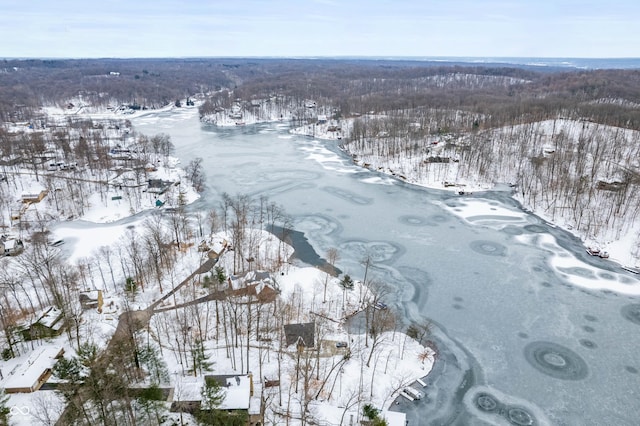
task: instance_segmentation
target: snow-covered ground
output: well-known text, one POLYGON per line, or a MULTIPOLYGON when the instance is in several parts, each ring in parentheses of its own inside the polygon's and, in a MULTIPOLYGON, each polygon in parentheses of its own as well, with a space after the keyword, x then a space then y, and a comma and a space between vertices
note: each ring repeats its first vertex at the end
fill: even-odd
MULTIPOLYGON (((342 416, 359 416, 363 403, 368 402, 378 407, 389 406, 401 388, 426 375, 431 369, 435 353, 399 332, 385 332, 380 335, 369 367, 365 366, 371 350, 371 341, 366 347, 364 335, 349 335, 340 319, 361 310, 367 301, 361 295, 367 292, 357 280, 353 290, 342 290, 337 280, 312 267, 297 267, 286 263, 276 272, 282 300, 299 299, 301 312, 306 313, 298 320, 308 321, 323 317, 339 319, 325 321, 320 366, 324 375, 350 351, 351 358, 330 376, 326 388, 310 401, 307 410, 314 418, 337 424, 342 416), (323 304, 321 283, 328 278, 328 296, 323 304), (357 405, 350 405, 356 393, 363 396, 357 405), (345 342, 348 348, 336 348, 336 342, 345 342)), ((130 256, 126 247, 135 239, 139 239, 148 227, 147 222, 153 215, 135 215, 146 210, 156 210, 161 217, 164 209, 155 207, 153 194, 143 194, 140 188, 125 191, 113 188, 101 194, 95 192, 86 201, 80 221, 60 222, 49 228, 51 241, 62 240, 64 244, 50 249, 54 255, 62 255, 69 264, 85 265, 86 283, 91 283, 90 291, 102 290, 105 306, 100 314, 93 308, 83 311, 80 327, 81 339, 104 349, 113 335, 120 314, 127 309, 145 309, 194 271, 203 260, 203 254, 197 251, 198 241, 194 236, 181 247, 176 264, 161 283, 152 282, 140 287, 134 298, 126 297, 120 285, 126 277, 118 266, 120 256, 130 256), (130 200, 135 196, 139 198, 136 204, 130 200), (125 223, 111 223, 126 218, 125 223)), ((55 419, 65 406, 60 396, 51 391, 38 391, 30 394, 10 394, 8 404, 12 408, 11 419, 14 425, 28 425, 46 422, 45 416, 55 419)), ((75 356, 75 344, 64 334, 45 342, 37 342, 33 351, 22 345, 22 356, 0 364, 5 381, 13 379, 11 373, 43 347, 63 346, 66 356, 75 356)), ((225 356, 226 350, 223 342, 209 339, 205 343, 208 354, 216 361, 212 374, 236 374, 239 368, 225 356)), ((183 171, 173 161, 166 166, 159 166, 152 177, 182 182, 180 193, 186 203, 194 201, 198 195, 185 183, 183 171)), ((291 255, 291 248, 281 244, 270 234, 265 233, 256 239, 265 245, 259 256, 264 259, 291 255), (273 246, 284 252, 275 255, 273 246)), ((163 309, 206 295, 207 291, 193 283, 162 304, 163 309)), ((55 199, 49 195, 40 202, 30 205, 24 217, 31 215, 55 218, 55 199)), ((187 373, 168 347, 164 349, 173 384, 180 384, 187 373)), ((263 377, 277 377, 277 347, 270 347, 271 359, 262 365, 263 377)), ((295 348, 289 348, 281 361, 283 371, 295 371, 295 348)), ((291 416, 300 410, 300 395, 286 395, 291 416)), ((251 370, 258 371, 255 361, 264 355, 264 350, 257 347, 259 342, 250 350, 251 370)), ((279 389, 286 394, 292 387, 293 374, 285 373, 282 379, 279 389)), ((30 190, 31 174, 20 175, 18 187, 30 190)), ((232 255, 226 253, 219 262, 227 270, 233 270, 232 255)), ((163 201, 175 207, 178 194, 172 194, 171 190, 163 195, 163 201)), ((217 247, 227 236, 222 235, 209 238, 209 246, 217 247)), ((268 408, 271 417, 281 420, 282 410, 268 408)), ((403 418, 399 413, 388 413, 388 418, 403 418)), ((173 311, 154 315, 160 319, 173 311)), ((29 298, 35 296, 29 292, 23 296, 29 298)), ((10 197, 19 198, 17 191, 10 197)), ((317 381, 314 389, 319 391, 317 381)))
MULTIPOLYGON (((357 416, 365 402, 386 409, 403 388, 428 374, 434 362, 434 353, 399 331, 387 331, 381 334, 368 368, 367 363, 373 344, 362 335, 349 334, 342 319, 362 309, 370 299, 361 297, 366 291, 357 279, 353 290, 342 289, 337 278, 328 278, 327 300, 323 302, 325 274, 316 268, 296 266, 285 263, 275 271, 282 301, 296 302, 299 312, 295 321, 303 322, 330 318, 323 321, 323 345, 320 352, 320 372, 330 377, 322 392, 318 381, 311 381, 319 396, 306 401, 302 392, 295 392, 296 350, 287 348, 280 360, 282 371, 280 386, 266 390, 271 405, 266 417, 277 423, 282 422, 281 414, 287 410, 294 416, 308 402, 307 410, 318 421, 336 424, 352 415, 357 416), (346 347, 336 348, 336 342, 346 343, 346 347), (341 366, 330 374, 332 368, 342 362, 341 366), (286 405, 278 408, 280 398, 286 405), (351 358, 344 360, 348 349, 351 358)), ((113 191, 102 197, 96 194, 89 198, 81 226, 63 222, 52 228, 53 238, 68 241, 61 248, 69 262, 76 263, 92 258, 98 261, 105 255, 105 248, 113 254, 124 255, 122 243, 145 228, 144 217, 131 218, 126 225, 113 225, 109 223, 155 207, 153 196, 136 208, 125 200, 112 200, 117 193, 113 191)), ((553 253, 551 265, 575 285, 593 289, 605 289, 631 295, 640 295, 640 288, 625 281, 623 275, 612 273, 605 277, 560 247, 550 235, 537 235, 535 241, 527 241, 525 236, 520 237, 524 243, 537 244, 553 253)), ((82 331, 84 336, 91 336, 99 347, 104 348, 115 330, 118 315, 124 310, 125 297, 111 282, 112 278, 100 279, 105 271, 92 270, 90 281, 105 292, 105 309, 102 314, 91 310, 83 312, 82 331)), ((461 196, 459 205, 450 212, 479 226, 502 226, 506 223, 526 223, 526 214, 520 210, 497 206, 479 195, 473 197, 461 196)), ((197 251, 197 239, 193 238, 181 253, 171 274, 165 278, 163 293, 157 283, 151 283, 139 291, 130 307, 135 309, 147 307, 196 269, 203 260, 203 254, 197 251)), ((8 405, 13 408, 11 419, 15 425, 34 425, 44 406, 48 406, 52 415, 61 411, 63 404, 61 397, 50 391, 40 391, 30 394, 11 394, 8 405)), ((278 343, 276 339, 269 342, 252 342, 249 352, 249 366, 243 369, 268 378, 278 377, 278 343)), ((233 362, 223 339, 207 336, 205 347, 214 364, 211 374, 242 374, 237 362, 233 362)), ((407 164, 400 162, 381 171, 415 184, 442 188, 441 182, 450 178, 443 170, 437 171, 438 185, 427 184, 411 174, 407 164)), ((164 357, 174 386, 186 381, 188 374, 171 347, 164 346, 164 357)), ((627 265, 634 240, 629 232, 627 237, 613 241, 604 247, 611 253, 611 258, 627 265)), ((292 132, 320 138, 338 139, 338 132, 328 130, 328 125, 307 125, 292 132)), ((163 305, 165 309, 208 293, 194 284, 188 291, 176 293, 176 299, 163 305)), ((0 364, 5 380, 36 351, 37 347, 18 358, 0 364)), ((327 160, 328 151, 321 147, 309 148, 309 158, 322 158, 323 165, 341 170, 339 159, 327 160)), ((174 166, 158 167, 156 178, 169 180, 184 179, 179 168, 174 166)), ((273 247, 281 245, 269 233, 257 238, 265 245, 263 258, 276 258, 273 247)), ((488 184, 473 180, 455 188, 466 193, 488 188, 488 184)), ((63 334, 45 345, 62 345, 69 356, 75 352, 63 334)), ((218 263, 228 270, 233 270, 232 254, 226 252, 218 263)), ((198 196, 183 183, 182 196, 191 203, 198 196)), ((172 314, 176 310, 155 314, 151 323, 172 314)), ((46 213, 47 203, 32 207, 41 214, 46 213)), ((209 242, 213 245, 228 237, 218 234, 209 242)), ((30 177, 25 177, 20 188, 28 188, 30 177)), ((125 278, 121 272, 115 272, 117 282, 125 278)), ((384 178, 372 177, 378 183, 385 184, 384 178)), ((177 200, 177 194, 167 196, 166 200, 177 200)), ((347 130, 349 124, 344 120, 339 125, 347 130)), ((201 387, 203 381, 188 379, 201 387)), ((286 255, 291 254, 291 248, 285 248, 286 255)), ((107 116, 114 113, 94 112, 107 116)), ((460 185, 462 180, 451 179, 460 185)), ((11 196, 20 198, 17 192, 11 196)), ((367 166, 360 160, 357 164, 367 166)))

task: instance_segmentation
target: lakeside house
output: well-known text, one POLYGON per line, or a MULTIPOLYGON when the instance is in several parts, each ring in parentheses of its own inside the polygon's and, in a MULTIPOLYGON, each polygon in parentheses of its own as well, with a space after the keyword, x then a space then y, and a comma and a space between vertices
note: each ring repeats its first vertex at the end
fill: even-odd
POLYGON ((8 394, 13 393, 30 393, 36 391, 48 380, 52 373, 52 369, 57 361, 64 353, 64 349, 59 346, 53 346, 47 345, 39 347, 35 350, 24 360, 19 360, 7 376, 5 381, 0 384, 8 394))

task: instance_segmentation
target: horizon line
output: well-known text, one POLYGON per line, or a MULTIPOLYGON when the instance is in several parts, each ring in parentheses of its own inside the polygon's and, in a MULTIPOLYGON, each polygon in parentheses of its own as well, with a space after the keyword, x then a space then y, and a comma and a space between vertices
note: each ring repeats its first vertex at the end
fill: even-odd
POLYGON ((405 59, 420 60, 447 59, 535 59, 558 60, 562 59, 581 60, 640 60, 640 56, 636 57, 632 56, 624 57, 598 57, 562 56, 457 56, 435 55, 431 56, 419 55, 310 55, 290 55, 286 56, 278 55, 222 55, 218 56, 206 55, 196 55, 192 56, 0 56, 0 60, 32 60, 36 59, 45 60, 78 60, 101 59, 362 59, 385 60, 401 60, 405 59))

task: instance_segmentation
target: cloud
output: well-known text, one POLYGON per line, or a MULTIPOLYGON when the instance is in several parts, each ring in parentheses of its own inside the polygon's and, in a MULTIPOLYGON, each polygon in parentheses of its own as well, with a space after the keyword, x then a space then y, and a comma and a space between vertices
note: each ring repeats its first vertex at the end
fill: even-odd
POLYGON ((290 0, 259 1, 255 0, 218 1, 185 0, 180 2, 166 0, 144 1, 117 0, 98 2, 89 2, 77 0, 37 1, 32 2, 0 0, 4 2, 0 25, 0 37, 12 43, 3 43, 0 56, 62 56, 66 57, 137 56, 285 56, 358 55, 391 56, 507 56, 515 54, 523 56, 640 56, 640 33, 637 29, 637 18, 640 14, 640 3, 611 0, 614 4, 585 0, 542 0, 534 2, 456 0, 421 2, 411 0, 349 1, 316 0, 309 2, 290 0))

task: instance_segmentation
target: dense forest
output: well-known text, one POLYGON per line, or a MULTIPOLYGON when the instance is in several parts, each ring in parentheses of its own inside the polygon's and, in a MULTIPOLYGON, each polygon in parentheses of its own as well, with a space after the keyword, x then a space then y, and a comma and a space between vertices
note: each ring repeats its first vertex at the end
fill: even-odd
MULTIPOLYGON (((34 60, 4 60, 0 65, 0 117, 4 121, 27 120, 43 105, 66 105, 73 99, 81 96, 84 102, 97 106, 128 104, 145 108, 155 108, 189 96, 219 92, 211 102, 215 103, 222 89, 234 91, 234 98, 248 100, 276 94, 304 99, 308 98, 335 106, 344 115, 374 111, 387 111, 417 108, 453 108, 477 113, 485 117, 484 126, 498 126, 512 120, 539 120, 563 114, 589 118, 600 123, 637 129, 640 125, 636 108, 640 103, 640 70, 581 70, 525 66, 507 66, 503 64, 472 66, 465 64, 429 62, 360 60, 178 59, 132 59, 34 60)), ((211 104, 204 104, 204 113, 211 104)))

